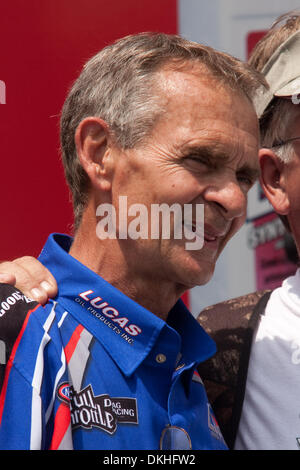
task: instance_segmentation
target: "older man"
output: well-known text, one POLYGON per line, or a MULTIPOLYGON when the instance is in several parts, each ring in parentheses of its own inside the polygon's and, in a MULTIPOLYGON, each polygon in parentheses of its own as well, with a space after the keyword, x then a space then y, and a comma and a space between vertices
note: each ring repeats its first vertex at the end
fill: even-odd
MULTIPOLYGON (((299 416, 300 408, 298 404, 299 391, 300 307, 300 274, 299 269, 294 276, 285 280, 280 288, 272 293, 259 322, 251 353, 244 404, 236 442, 236 448, 255 449, 299 449, 300 440, 299 427, 299 416)), ((300 14, 293 13, 279 19, 268 35, 253 54, 251 62, 257 69, 261 69, 270 85, 270 93, 262 103, 261 130, 264 149, 260 150, 261 182, 265 193, 274 208, 291 232, 299 253, 300 247, 300 196, 299 187, 300 165, 300 109, 299 105, 300 81, 300 14)))
MULTIPOLYGON (((104 49, 87 63, 71 90, 63 107, 61 122, 61 141, 66 178, 73 196, 76 230, 74 239, 61 235, 51 234, 39 258, 57 280, 58 296, 44 307, 33 306, 25 318, 21 331, 12 347, 0 399, 0 448, 56 449, 226 449, 225 444, 206 397, 202 381, 195 371, 198 364, 216 352, 214 343, 178 299, 187 288, 206 283, 212 276, 217 258, 224 246, 245 220, 247 193, 258 175, 258 124, 251 98, 262 80, 247 66, 227 55, 177 37, 160 34, 142 34, 122 39, 104 49), (189 224, 183 214, 177 222, 185 234, 180 239, 174 225, 168 238, 159 230, 157 236, 146 236, 135 230, 133 235, 124 231, 124 196, 128 209, 137 204, 146 210, 146 222, 153 206, 191 208, 189 224), (102 231, 104 209, 113 208, 114 233, 102 231), (203 233, 202 249, 187 249, 187 242, 193 236, 200 240, 203 233), (205 205, 204 221, 197 220, 197 208, 205 205)), ((129 223, 135 213, 128 210, 129 223)), ((23 297, 19 302, 30 301, 23 297)))
MULTIPOLYGON (((200 314, 199 319, 203 326, 209 329, 218 344, 219 352, 213 360, 206 363, 202 371, 209 387, 209 396, 212 401, 223 432, 229 445, 238 449, 297 450, 300 446, 299 419, 300 309, 300 274, 299 269, 295 275, 286 279, 281 287, 271 292, 253 294, 212 307, 200 314)), ((293 236, 299 254, 300 246, 300 194, 299 187, 300 165, 300 14, 293 12, 280 17, 254 50, 249 63, 263 73, 271 88, 259 95, 260 125, 263 148, 259 152, 262 188, 273 207, 293 236)))

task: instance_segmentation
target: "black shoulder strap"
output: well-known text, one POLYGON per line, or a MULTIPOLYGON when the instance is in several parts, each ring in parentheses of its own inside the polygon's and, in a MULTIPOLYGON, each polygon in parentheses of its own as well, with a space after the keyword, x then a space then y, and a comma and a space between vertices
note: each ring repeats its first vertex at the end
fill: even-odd
POLYGON ((4 378, 6 364, 12 352, 15 343, 21 330, 27 315, 33 308, 38 305, 35 301, 31 300, 14 287, 6 284, 0 284, 0 390, 1 390, 4 378))
POLYGON ((233 448, 237 433, 241 416, 245 393, 248 370, 253 338, 256 327, 258 325, 259 317, 264 314, 265 308, 272 292, 270 291, 264 294, 257 303, 249 320, 249 325, 247 329, 245 329, 244 346, 241 352, 239 368, 237 378, 237 382, 231 420, 231 432, 228 437, 230 446, 233 448))
POLYGON ((250 294, 215 305, 204 310, 198 315, 198 320, 215 341, 217 345, 217 352, 214 357, 199 365, 198 370, 205 384, 209 400, 213 408, 223 434, 229 448, 233 448, 240 419, 244 398, 250 354, 253 336, 259 317, 263 312, 272 291, 264 291, 250 294))

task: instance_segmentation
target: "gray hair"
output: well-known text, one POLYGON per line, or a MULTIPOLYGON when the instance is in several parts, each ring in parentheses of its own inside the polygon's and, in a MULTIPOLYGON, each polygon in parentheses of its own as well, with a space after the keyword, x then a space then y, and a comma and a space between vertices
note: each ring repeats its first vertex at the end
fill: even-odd
MULTIPOLYGON (((299 107, 293 104, 290 99, 275 98, 260 120, 261 138, 262 146, 271 148, 278 142, 286 139, 290 127, 296 116, 299 115, 299 107)), ((274 150, 279 159, 284 163, 289 163, 292 159, 294 154, 293 143, 290 142, 278 147, 274 147, 274 150)))
POLYGON ((207 72, 226 86, 245 95, 251 101, 258 87, 265 84, 264 79, 248 65, 227 54, 218 52, 211 48, 182 38, 178 36, 159 33, 143 33, 125 37, 106 47, 88 61, 71 89, 63 106, 61 118, 61 140, 62 158, 67 182, 72 194, 75 219, 75 229, 79 225, 83 211, 88 200, 89 180, 81 165, 77 156, 74 138, 76 129, 81 121, 88 116, 95 116, 101 118, 108 124, 111 135, 117 145, 124 149, 136 146, 151 132, 159 116, 165 111, 159 93, 155 93, 156 73, 165 66, 184 69, 188 63, 199 63, 205 66, 207 72))

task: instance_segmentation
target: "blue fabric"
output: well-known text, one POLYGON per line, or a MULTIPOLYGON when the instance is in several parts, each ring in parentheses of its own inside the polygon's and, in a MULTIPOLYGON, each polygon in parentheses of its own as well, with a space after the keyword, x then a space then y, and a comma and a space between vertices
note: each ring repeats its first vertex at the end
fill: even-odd
POLYGON ((177 302, 168 315, 167 323, 132 300, 68 254, 73 239, 65 235, 53 234, 49 238, 40 256, 40 261, 52 272, 58 283, 58 296, 44 308, 40 307, 31 314, 16 351, 13 366, 10 371, 6 393, 2 398, 3 411, 0 432, 0 447, 4 449, 15 448, 131 449, 159 449, 160 436, 164 428, 169 425, 177 426, 186 430, 190 437, 193 449, 227 449, 216 423, 201 380, 194 372, 198 363, 207 359, 215 353, 215 344, 189 312, 181 300, 177 302), (72 425, 72 433, 67 429, 68 419, 72 425), (41 420, 37 411, 40 405, 41 420))

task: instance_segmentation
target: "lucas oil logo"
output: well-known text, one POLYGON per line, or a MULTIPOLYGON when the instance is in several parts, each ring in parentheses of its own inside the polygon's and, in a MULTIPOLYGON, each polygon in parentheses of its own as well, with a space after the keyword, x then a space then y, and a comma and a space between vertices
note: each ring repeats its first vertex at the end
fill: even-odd
POLYGON ((114 434, 118 424, 138 424, 137 402, 135 398, 113 398, 106 394, 95 396, 91 385, 89 385, 79 392, 75 391, 74 388, 67 383, 63 383, 58 386, 57 393, 59 399, 70 406, 71 416, 71 422, 73 430, 79 427, 87 429, 94 427, 101 429, 110 434, 114 434))
POLYGON ((113 331, 130 344, 134 342, 133 338, 141 333, 142 329, 137 325, 131 323, 128 317, 121 315, 117 309, 110 305, 99 296, 95 296, 93 289, 83 292, 79 293, 75 300, 79 304, 84 307, 99 320, 109 327, 113 331))

